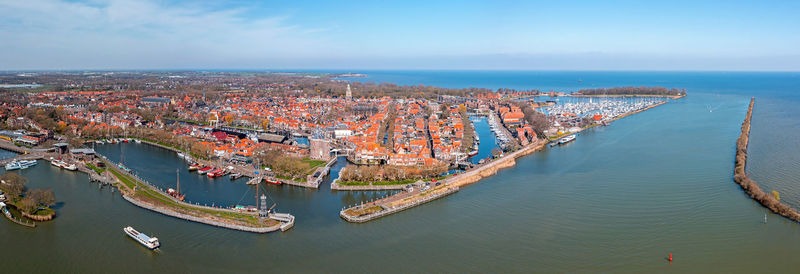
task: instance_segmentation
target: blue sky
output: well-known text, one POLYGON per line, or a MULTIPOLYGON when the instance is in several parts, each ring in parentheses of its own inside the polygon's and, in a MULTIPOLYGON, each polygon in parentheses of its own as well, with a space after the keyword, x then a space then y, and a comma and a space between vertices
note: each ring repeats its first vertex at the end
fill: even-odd
POLYGON ((430 69, 591 70, 800 70, 800 3, 796 1, 435 1, 214 1, 106 0, 0 0, 0 70, 61 69, 430 69))

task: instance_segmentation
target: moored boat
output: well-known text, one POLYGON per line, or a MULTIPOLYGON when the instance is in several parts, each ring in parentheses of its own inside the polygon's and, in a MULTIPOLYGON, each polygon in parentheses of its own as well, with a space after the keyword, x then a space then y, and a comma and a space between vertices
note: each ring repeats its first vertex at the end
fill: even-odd
POLYGON ((168 188, 167 193, 168 194, 173 197, 181 201, 182 201, 185 199, 185 195, 184 195, 180 193, 174 189, 172 188, 168 188))
POLYGON ((202 166, 198 164, 191 164, 188 169, 190 171, 194 171, 199 170, 202 166))
POLYGON ((204 167, 199 169, 198 170, 198 174, 203 175, 215 169, 212 167, 204 167))
POLYGON ((158 248, 160 244, 157 237, 150 237, 149 236, 139 232, 130 226, 126 226, 123 230, 127 235, 141 244, 146 247, 152 250, 158 248))
POLYGON ((560 139, 559 138, 558 144, 565 144, 575 140, 576 139, 576 135, 574 134, 567 136, 560 139))
POLYGON ((225 170, 221 169, 215 169, 215 170, 208 172, 207 176, 211 178, 214 178, 222 176, 225 174, 225 170))
POLYGON ((37 161, 33 160, 11 160, 13 161, 5 165, 5 169, 8 171, 9 170, 26 169, 37 164, 37 161))
POLYGON ((272 184, 281 185, 282 183, 281 181, 275 178, 269 178, 265 179, 266 182, 272 184))

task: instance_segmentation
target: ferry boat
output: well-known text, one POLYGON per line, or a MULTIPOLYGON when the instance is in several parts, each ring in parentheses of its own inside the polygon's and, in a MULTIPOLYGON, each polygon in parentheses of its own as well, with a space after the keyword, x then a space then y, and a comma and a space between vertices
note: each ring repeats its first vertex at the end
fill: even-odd
POLYGON ((50 157, 50 161, 51 165, 58 167, 61 167, 66 164, 66 163, 60 160, 56 159, 52 157, 50 157))
POLYGON ((568 143, 575 140, 576 139, 576 135, 574 134, 567 136, 560 139, 559 138, 558 144, 560 144, 560 145, 568 143))
POLYGON ((13 160, 13 161, 5 165, 5 168, 7 171, 21 169, 26 169, 37 164, 37 161, 33 160, 13 160))
POLYGON ((280 180, 273 178, 269 179, 264 180, 268 183, 273 184, 280 185, 283 183, 280 180))
POLYGON ((204 167, 199 169, 198 170, 198 174, 203 175, 215 169, 212 167, 204 167))
POLYGON ((141 244, 150 249, 153 250, 160 246, 158 239, 154 237, 150 237, 144 234, 139 232, 130 226, 126 226, 123 230, 127 235, 141 244))
POLYGON ((476 150, 474 150, 470 152, 469 151, 468 156, 469 156, 471 157, 477 155, 478 153, 478 151, 476 150))
POLYGON ((68 170, 73 171, 77 170, 77 166, 74 164, 70 164, 66 162, 62 161, 58 159, 55 159, 51 157, 50 159, 51 165, 64 169, 68 170))
POLYGON ((199 170, 202 166, 198 164, 193 164, 189 166, 188 170, 190 171, 194 171, 199 170))

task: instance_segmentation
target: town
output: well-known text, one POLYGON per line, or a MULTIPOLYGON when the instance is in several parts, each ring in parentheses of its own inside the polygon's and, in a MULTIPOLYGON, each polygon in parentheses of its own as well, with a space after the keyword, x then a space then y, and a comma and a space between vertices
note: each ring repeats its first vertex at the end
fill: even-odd
MULTIPOLYGON (((341 79, 352 75, 300 73, 106 72, 0 74, 0 83, 9 83, 2 94, 0 139, 24 152, 35 152, 68 163, 99 173, 98 166, 110 165, 118 167, 120 172, 129 172, 122 158, 98 161, 93 147, 98 144, 137 141, 173 150, 191 163, 190 170, 213 177, 226 175, 251 178, 248 184, 271 183, 317 188, 337 159, 348 162, 332 185, 335 190, 403 190, 409 193, 450 193, 458 188, 446 180, 493 164, 493 160, 550 142, 563 142, 563 137, 666 102, 666 96, 684 96, 686 91, 661 88, 620 88, 620 95, 631 90, 643 97, 625 98, 581 98, 598 91, 565 91, 458 89, 366 83, 341 79), (494 137, 488 150, 480 151, 478 129, 472 119, 484 118, 494 137), (566 103, 558 103, 561 98, 572 100, 566 103)), ((173 199, 184 201, 178 185, 164 192, 173 199)), ((241 211, 261 209, 262 204, 251 208, 235 207, 241 211)), ((382 209, 357 211, 364 216, 382 209)), ((20 165, 16 160, 6 165, 20 165)))

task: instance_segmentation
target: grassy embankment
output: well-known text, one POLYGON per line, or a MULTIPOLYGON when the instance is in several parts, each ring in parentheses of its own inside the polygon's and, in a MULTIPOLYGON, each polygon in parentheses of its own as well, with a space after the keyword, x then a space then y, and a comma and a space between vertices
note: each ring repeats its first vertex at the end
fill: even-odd
POLYGON ((108 169, 112 174, 121 181, 126 188, 126 193, 133 193, 134 186, 137 190, 133 195, 134 199, 147 202, 155 205, 169 208, 181 213, 202 217, 206 214, 222 218, 236 222, 243 222, 250 225, 261 226, 268 226, 277 224, 277 221, 271 220, 263 222, 253 215, 237 213, 211 209, 203 207, 197 207, 182 203, 179 203, 159 192, 154 190, 149 187, 138 182, 129 176, 112 169, 108 169))
POLYGON ((94 171, 98 174, 101 174, 107 170, 102 168, 97 167, 91 163, 89 162, 87 162, 85 163, 88 168, 94 171))
POLYGON ((351 186, 355 186, 376 185, 400 185, 411 184, 421 180, 421 181, 426 182, 430 182, 434 180, 441 181, 453 175, 451 173, 450 175, 435 177, 437 178, 415 179, 410 179, 391 181, 338 181, 338 185, 351 186))

